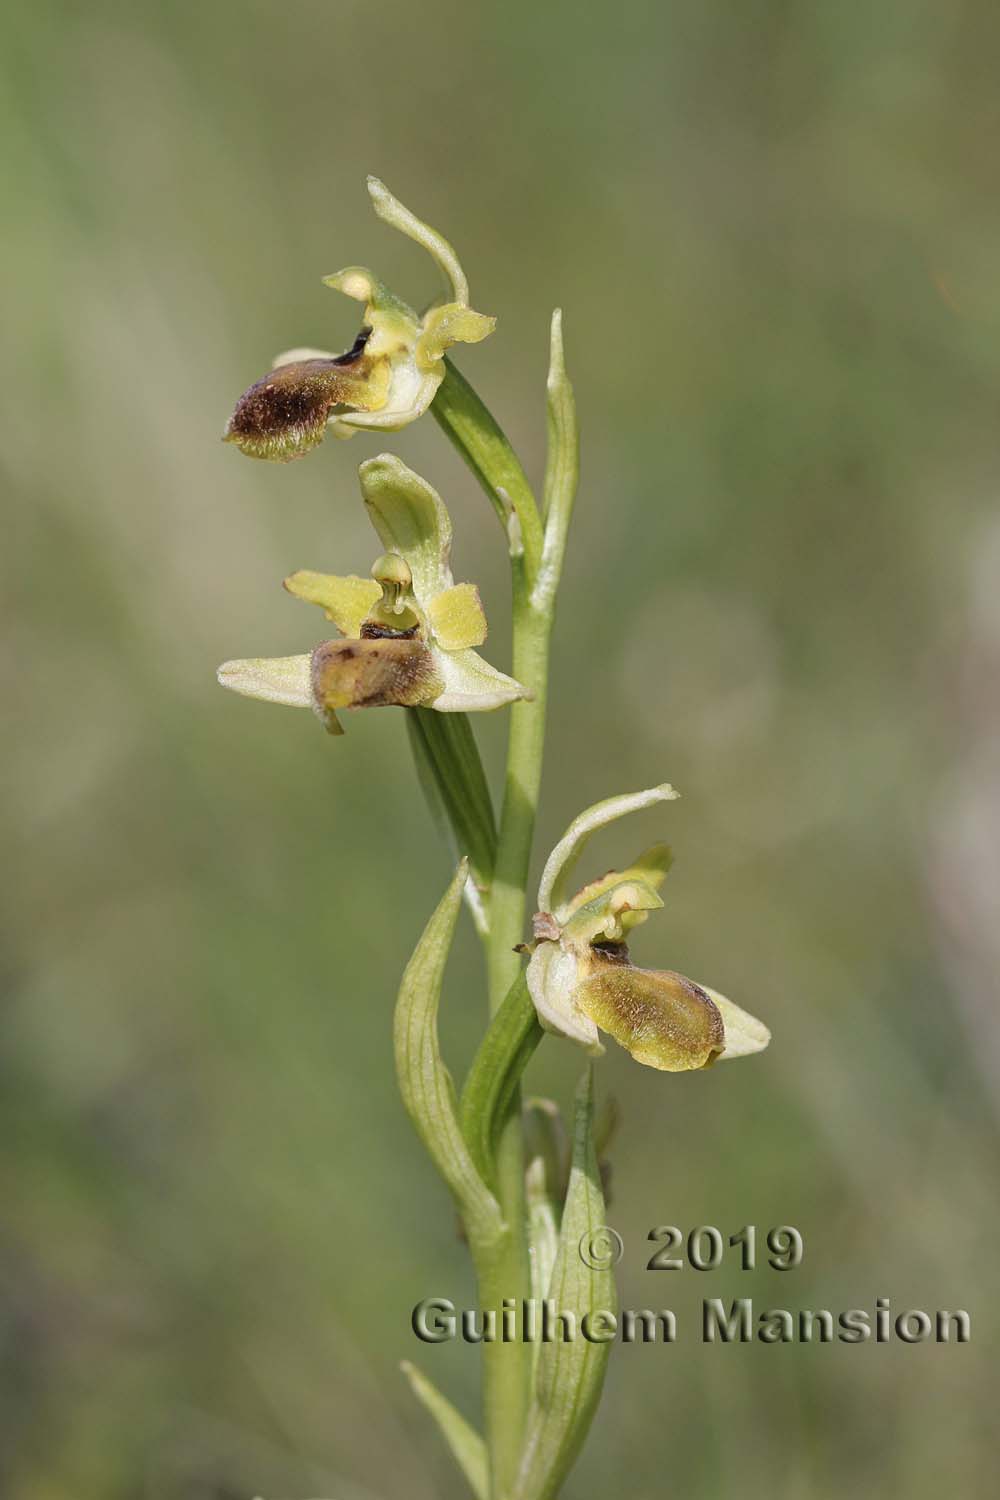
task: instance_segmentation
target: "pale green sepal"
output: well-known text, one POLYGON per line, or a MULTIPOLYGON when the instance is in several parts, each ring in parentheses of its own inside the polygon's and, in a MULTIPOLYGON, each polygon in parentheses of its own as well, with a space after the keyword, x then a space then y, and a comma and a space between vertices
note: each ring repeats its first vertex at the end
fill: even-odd
POLYGON ((578 485, 579 467, 579 437, 574 392, 566 372, 562 331, 562 311, 556 308, 552 316, 550 334, 550 360, 547 381, 547 457, 543 491, 544 538, 538 574, 533 587, 532 602, 539 609, 549 609, 557 590, 562 569, 569 526, 578 485))
POLYGON ((374 526, 387 550, 398 552, 408 562, 413 578, 413 593, 419 603, 424 606, 434 597, 452 586, 453 580, 449 565, 452 536, 451 521, 444 503, 431 485, 393 455, 384 453, 361 463, 359 477, 363 496, 374 526))
POLYGON ((647 790, 609 798, 588 808, 575 819, 550 854, 543 870, 538 892, 539 910, 550 912, 561 922, 569 913, 571 903, 563 904, 566 883, 588 840, 594 832, 628 814, 662 802, 676 799, 679 795, 670 784, 662 784, 647 790))
POLYGON ((488 1182, 493 1180, 496 1139, 524 1070, 543 1036, 522 970, 518 975, 493 1018, 472 1062, 461 1096, 460 1115, 463 1134, 480 1172, 488 1182))
POLYGON ((575 953, 565 950, 559 942, 541 941, 529 961, 526 976, 528 989, 539 1020, 546 1030, 578 1042, 595 1057, 604 1052, 596 1024, 575 1005, 574 995, 580 981, 578 960, 575 953))
POLYGON ((246 696, 290 706, 314 707, 311 678, 311 656, 297 656, 226 661, 217 670, 217 681, 223 686, 246 696))
POLYGON ((462 714, 439 715, 428 709, 416 708, 406 710, 407 727, 417 772, 433 817, 451 836, 456 856, 467 854, 471 865, 465 896, 478 932, 487 934, 489 927, 485 898, 491 884, 497 845, 495 818, 489 789, 469 720, 462 714))
POLYGON ((457 303, 468 305, 468 283, 454 250, 447 240, 404 206, 377 177, 370 175, 367 180, 368 190, 376 213, 382 220, 419 244, 430 253, 441 269, 449 284, 452 300, 457 303))
POLYGON ((701 987, 714 1003, 722 1016, 725 1033, 725 1047, 718 1057, 717 1061, 750 1055, 765 1049, 771 1040, 770 1030, 765 1024, 710 987, 702 985, 701 987))
POLYGON ((440 1054, 437 1030, 437 1014, 443 974, 468 873, 468 861, 463 859, 442 899, 419 940, 402 979, 395 1013, 394 1030, 396 1066, 403 1103, 431 1158, 455 1198, 472 1245, 490 1245, 505 1232, 500 1208, 475 1166, 459 1126, 453 1082, 440 1054))
POLYGON ((532 695, 523 685, 494 668, 474 650, 442 651, 432 648, 436 671, 443 684, 443 691, 430 705, 441 713, 494 710, 521 699, 529 699, 532 695))
POLYGON ((477 1500, 488 1500, 488 1456, 484 1440, 424 1373, 408 1361, 402 1361, 400 1367, 417 1398, 435 1420, 452 1454, 477 1500))
POLYGON ((557 1495, 581 1447, 600 1398, 610 1346, 617 1326, 617 1292, 612 1268, 590 1269, 580 1251, 605 1223, 605 1205, 592 1133, 593 1093, 592 1069, 588 1069, 577 1091, 572 1167, 562 1218, 558 1250, 548 1293, 557 1311, 576 1315, 578 1336, 570 1340, 557 1339, 542 1346, 537 1363, 534 1395, 529 1413, 524 1453, 511 1500, 550 1500, 557 1495), (583 1337, 578 1329, 586 1316, 591 1338, 583 1337))

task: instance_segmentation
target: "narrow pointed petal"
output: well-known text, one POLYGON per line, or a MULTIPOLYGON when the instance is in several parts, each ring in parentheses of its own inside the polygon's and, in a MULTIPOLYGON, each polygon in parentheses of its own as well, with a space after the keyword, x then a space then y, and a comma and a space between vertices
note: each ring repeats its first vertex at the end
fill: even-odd
POLYGON ((540 942, 530 960, 526 971, 528 988, 540 1021, 544 1028, 577 1042, 595 1056, 604 1052, 595 1022, 575 1004, 574 996, 579 982, 578 964, 574 955, 563 950, 558 943, 540 942))
POLYGON ((705 990, 721 1014, 725 1031, 725 1046, 720 1056, 720 1060, 750 1055, 765 1049, 771 1040, 770 1030, 765 1024, 715 990, 705 986, 705 990))
POLYGON ((416 706, 430 702, 439 694, 441 685, 434 656, 420 641, 413 639, 383 638, 377 639, 332 641, 321 644, 312 654, 312 690, 314 701, 320 710, 385 706, 416 706))
POLYGON ((705 990, 680 974, 667 971, 648 971, 627 963, 598 959, 590 974, 573 992, 577 1007, 641 1063, 665 1071, 675 1072, 699 1069, 714 1061, 725 1048, 725 1031, 721 1013, 705 990))
POLYGON ((246 696, 296 707, 312 707, 311 658, 307 655, 299 656, 228 661, 218 668, 217 677, 221 685, 246 696))
POLYGON ((359 475, 363 496, 373 523, 386 549, 398 552, 411 568, 414 596, 425 609, 432 599, 452 586, 453 579, 448 565, 452 538, 450 517, 437 491, 393 454, 383 454, 360 464, 359 475))
POLYGON ((672 861, 672 853, 666 844, 657 844, 646 850, 621 871, 612 870, 582 888, 572 899, 564 904, 567 917, 584 905, 612 889, 615 885, 630 881, 638 881, 654 890, 658 890, 670 868, 672 861))
POLYGON ((451 651, 431 650, 442 687, 430 706, 440 712, 471 712, 497 709, 520 699, 530 698, 530 693, 522 684, 498 671, 474 650, 451 651))
POLYGON ((299 570, 284 580, 284 588, 296 597, 321 607, 327 616, 346 637, 358 637, 363 623, 381 596, 381 586, 371 578, 364 578, 354 575, 345 576, 329 575, 309 570, 299 570))
POLYGON ((416 345, 417 362, 424 367, 433 366, 454 343, 479 343, 495 330, 497 318, 479 313, 465 306, 453 303, 431 310, 424 318, 423 331, 416 345))
POLYGON ((622 943, 632 929, 647 920, 649 912, 662 908, 663 900, 652 886, 641 880, 624 880, 618 878, 593 899, 576 909, 562 928, 566 943, 584 955, 592 942, 622 943))
POLYGON ((569 911, 563 905, 566 882, 592 833, 629 813, 663 802, 676 799, 679 794, 667 783, 644 791, 613 797, 588 808, 571 823, 566 833, 553 850, 544 868, 539 888, 539 910, 553 912, 562 919, 569 911))
POLYGON ((462 583, 445 590, 430 600, 426 607, 427 617, 437 644, 446 652, 476 647, 483 644, 487 638, 488 628, 478 589, 472 584, 462 583))

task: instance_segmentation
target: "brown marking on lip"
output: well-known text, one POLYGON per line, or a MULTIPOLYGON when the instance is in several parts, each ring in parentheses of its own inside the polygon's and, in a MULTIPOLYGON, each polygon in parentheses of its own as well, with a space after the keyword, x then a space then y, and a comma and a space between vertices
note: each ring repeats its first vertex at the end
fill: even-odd
POLYGON ((614 942, 607 940, 600 940, 590 943, 591 950, 594 955, 605 962, 611 964, 630 964, 630 958, 627 944, 623 942, 614 942))
POLYGON ((422 642, 410 638, 388 637, 347 642, 331 641, 318 646, 312 655, 312 680, 315 699, 321 709, 331 709, 388 706, 415 706, 431 701, 441 690, 430 651, 422 642))

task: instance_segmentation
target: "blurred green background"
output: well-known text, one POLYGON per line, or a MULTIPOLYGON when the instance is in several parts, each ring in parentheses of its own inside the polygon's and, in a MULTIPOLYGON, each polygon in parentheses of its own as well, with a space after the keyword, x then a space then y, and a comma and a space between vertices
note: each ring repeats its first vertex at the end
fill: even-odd
MULTIPOLYGON (((623 1304, 674 1307, 683 1330, 675 1347, 614 1349, 602 1415, 567 1492, 572 1497, 920 1497, 988 1494, 994 1478, 999 1041, 994 1016, 1000 940, 1000 523, 998 515, 1000 12, 982 3, 887 0, 875 6, 733 0, 491 5, 37 0, 7 8, 3 24, 5 601, 3 1162, 0 1491, 18 1500, 458 1497, 461 1483, 396 1370, 413 1355, 470 1416, 477 1410, 475 1350, 415 1347, 408 1316, 418 1297, 473 1295, 450 1211, 394 1094, 389 1023, 397 976, 449 870, 421 802, 399 713, 355 715, 337 743, 304 716, 219 693, 212 670, 224 657, 308 650, 317 621, 279 587, 293 567, 363 572, 374 555, 353 472, 381 444, 362 435, 290 467, 253 464, 218 440, 233 400, 279 347, 350 344, 357 314, 319 281, 344 263, 368 263, 415 302, 438 290, 425 257, 370 214, 363 179, 372 170, 459 247, 478 307, 501 316, 497 336, 459 359, 539 475, 548 311, 561 303, 583 427, 583 480, 558 626, 541 853, 586 802, 669 777, 684 800, 594 848, 595 870, 664 833, 677 853, 665 913, 636 942, 637 957, 711 982, 770 1021, 775 1042, 762 1058, 700 1076, 663 1078, 611 1050, 599 1079, 624 1102, 611 1218, 624 1237, 623 1304), (701 1297, 742 1295, 762 1306, 968 1308, 970 1346, 703 1347, 696 1332, 701 1297), (793 1273, 649 1274, 650 1226, 798 1225, 807 1260, 793 1273)), ((456 521, 456 576, 480 579, 493 625, 491 659, 508 664, 505 561, 487 504, 430 419, 390 443, 445 493, 456 521)), ((450 967, 443 1034, 458 1071, 482 1024, 478 952, 464 930, 450 967)), ((568 1101, 580 1055, 548 1042, 530 1084, 568 1101)), ((504 725, 497 715, 481 726, 490 766, 499 766, 504 725)))

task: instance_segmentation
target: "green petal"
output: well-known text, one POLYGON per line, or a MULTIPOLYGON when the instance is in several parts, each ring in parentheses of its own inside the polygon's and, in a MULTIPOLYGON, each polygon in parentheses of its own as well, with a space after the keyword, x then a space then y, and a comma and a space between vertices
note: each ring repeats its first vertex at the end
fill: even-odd
POLYGON ((416 359, 421 366, 430 366, 441 360, 449 347, 458 342, 477 343, 489 336, 495 329, 496 319, 459 304, 447 304, 430 310, 423 319, 423 330, 416 346, 416 359))
POLYGON ((308 570, 299 570, 284 580, 284 588, 296 597, 321 607, 327 616, 345 636, 358 638, 363 623, 382 594, 381 586, 371 578, 362 578, 355 575, 345 576, 329 575, 308 570))
POLYGON ((703 1068, 715 1060, 725 1048, 725 1033, 722 1015, 706 991, 683 976, 669 971, 651 971, 634 967, 629 962, 595 956, 589 976, 576 988, 573 999, 578 1008, 641 1063, 664 1071, 677 1072, 703 1068))
POLYGON ((610 798, 587 809, 574 820, 552 852, 544 868, 539 888, 538 910, 552 912, 562 921, 573 907, 564 898, 566 882, 592 833, 629 813, 640 810, 660 802, 676 799, 679 794, 667 783, 643 791, 610 798))
POLYGON ((567 917, 586 904, 612 889, 616 885, 624 882, 637 881, 655 890, 659 889, 672 863, 672 852, 666 844, 657 844, 646 850, 621 871, 612 870, 603 876, 583 887, 565 906, 567 917))
POLYGON ((662 899, 651 885, 639 879, 625 880, 615 876, 614 883, 608 886, 597 896, 576 909, 563 928, 565 941, 584 953, 592 942, 601 941, 622 942, 632 929, 646 920, 649 912, 663 907, 662 899))
POLYGON ((217 669, 217 678, 221 685, 246 696, 296 707, 312 707, 311 660, 308 654, 290 657, 237 660, 225 662, 217 669))
POLYGON ((382 454, 361 464, 359 474, 363 496, 373 523, 386 549, 397 552, 406 560, 412 572, 414 596, 425 610, 433 598, 452 586, 453 581, 449 566, 452 531, 450 517, 437 492, 424 480, 392 454, 382 454))
POLYGON ((478 589, 472 584, 462 583, 445 590, 429 601, 426 610, 431 631, 438 645, 446 652, 475 647, 484 643, 489 632, 478 589))

